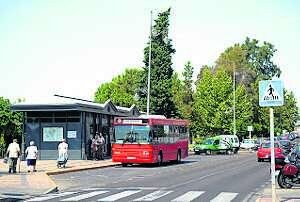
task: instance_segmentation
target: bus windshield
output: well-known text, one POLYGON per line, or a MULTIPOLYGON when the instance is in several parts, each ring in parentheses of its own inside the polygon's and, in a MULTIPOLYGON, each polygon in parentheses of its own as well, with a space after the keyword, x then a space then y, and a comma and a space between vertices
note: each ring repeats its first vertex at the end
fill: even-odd
POLYGON ((148 126, 144 126, 126 125, 122 125, 118 126, 115 126, 115 139, 116 143, 148 143, 149 141, 150 127, 148 126))

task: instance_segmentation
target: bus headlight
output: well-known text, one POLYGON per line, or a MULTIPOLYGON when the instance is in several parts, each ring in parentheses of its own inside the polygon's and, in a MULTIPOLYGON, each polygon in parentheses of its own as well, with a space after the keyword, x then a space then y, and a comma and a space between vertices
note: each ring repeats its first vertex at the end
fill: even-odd
POLYGON ((114 154, 121 154, 121 152, 119 151, 114 151, 114 154))

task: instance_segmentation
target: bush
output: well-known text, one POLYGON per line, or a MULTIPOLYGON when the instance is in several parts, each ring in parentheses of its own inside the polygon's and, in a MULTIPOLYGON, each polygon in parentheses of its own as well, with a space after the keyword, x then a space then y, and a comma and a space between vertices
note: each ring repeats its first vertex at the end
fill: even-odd
POLYGON ((193 143, 196 144, 201 144, 204 140, 205 138, 201 136, 197 135, 198 136, 193 136, 193 143))
POLYGON ((3 158, 6 151, 6 146, 4 138, 4 134, 1 134, 0 137, 0 158, 3 158))

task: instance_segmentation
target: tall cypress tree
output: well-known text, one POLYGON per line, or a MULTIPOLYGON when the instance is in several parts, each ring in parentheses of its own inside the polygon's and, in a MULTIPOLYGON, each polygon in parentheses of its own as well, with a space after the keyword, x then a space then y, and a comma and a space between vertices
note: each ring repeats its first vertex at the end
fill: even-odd
MULTIPOLYGON (((177 114, 175 105, 173 101, 171 92, 172 88, 172 77, 173 73, 172 64, 172 54, 176 53, 172 45, 172 40, 168 37, 169 25, 169 19, 171 8, 163 12, 159 13, 152 30, 151 51, 151 69, 150 101, 150 114, 157 114, 164 115, 167 117, 175 117, 177 114)), ((140 87, 138 91, 140 108, 146 112, 147 98, 147 84, 149 61, 149 41, 144 50, 144 61, 143 61, 145 65, 144 70, 145 70, 141 80, 140 87)))

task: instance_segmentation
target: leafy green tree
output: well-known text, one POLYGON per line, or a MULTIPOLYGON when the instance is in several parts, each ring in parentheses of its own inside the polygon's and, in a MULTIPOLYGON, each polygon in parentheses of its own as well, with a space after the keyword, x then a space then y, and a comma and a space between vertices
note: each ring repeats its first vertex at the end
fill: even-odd
POLYGON ((136 103, 135 93, 136 93, 140 80, 141 75, 143 70, 138 68, 133 68, 131 69, 126 69, 124 73, 113 78, 111 82, 108 82, 103 84, 98 87, 97 91, 96 91, 94 100, 99 103, 103 103, 109 99, 115 104, 121 106, 130 107, 131 105, 136 103))
POLYGON ((279 107, 274 108, 274 120, 275 132, 282 134, 283 130, 289 131, 293 131, 296 123, 298 119, 298 109, 296 99, 293 93, 288 91, 284 90, 284 105, 279 107))
MULTIPOLYGON (((251 100, 252 106, 251 108, 252 112, 252 121, 249 123, 254 126, 254 135, 259 136, 263 135, 265 136, 269 134, 269 110, 258 105, 258 81, 263 80, 270 79, 275 76, 279 77, 281 73, 280 69, 272 60, 276 50, 273 45, 267 42, 260 44, 258 40, 254 39, 246 38, 243 44, 235 44, 235 45, 226 49, 220 56, 216 62, 216 66, 212 70, 216 71, 221 68, 225 69, 227 73, 233 77, 233 71, 235 71, 236 87, 237 91, 242 84, 246 89, 248 100, 251 100)), ((279 128, 275 128, 275 132, 281 132, 284 124, 287 131, 295 126, 295 121, 288 116, 282 114, 293 114, 292 117, 295 117, 294 112, 299 110, 297 109, 296 104, 292 104, 287 110, 285 106, 278 108, 277 106, 274 110, 279 111, 275 115, 275 121, 281 123, 279 128), (281 112, 283 107, 285 109, 285 113, 281 112), (292 124, 285 124, 290 123, 292 124)), ((237 131, 243 134, 246 132, 244 126, 238 129, 239 122, 242 123, 248 123, 237 116, 236 119, 237 127, 237 131)), ((242 100, 237 100, 236 105, 240 104, 242 100)), ((236 112, 237 114, 241 111, 236 107, 236 112)), ((285 98, 291 100, 293 99, 285 98)))
POLYGON ((250 65, 250 68, 259 76, 263 76, 263 78, 268 79, 269 79, 275 76, 280 78, 281 72, 281 71, 279 67, 272 61, 274 54, 277 50, 275 48, 271 43, 267 42, 263 42, 263 44, 259 46, 259 41, 255 39, 251 39, 247 37, 245 41, 242 45, 243 50, 245 50, 247 60, 250 65))
POLYGON ((203 75, 206 70, 213 71, 213 67, 212 66, 204 65, 200 68, 200 71, 197 76, 197 78, 195 82, 196 87, 198 85, 200 81, 203 76, 203 75))
POLYGON ((202 72, 202 77, 196 86, 196 90, 193 108, 193 113, 192 132, 196 135, 200 135, 204 136, 209 135, 213 135, 217 133, 223 133, 230 130, 228 123, 226 129, 224 123, 229 120, 224 118, 230 114, 231 108, 231 103, 229 98, 232 91, 232 84, 231 79, 225 71, 224 69, 219 69, 215 74, 209 69, 204 69, 202 72))
POLYGON ((246 88, 247 92, 252 93, 251 84, 255 81, 256 77, 256 73, 250 68, 250 65, 246 57, 246 51, 239 44, 235 44, 235 45, 226 49, 219 57, 216 62, 216 66, 215 69, 224 68, 228 74, 232 76, 232 78, 235 72, 236 86, 243 84, 246 88))
POLYGON ((232 88, 232 80, 230 76, 226 73, 225 69, 218 69, 215 73, 211 87, 213 89, 212 94, 213 92, 212 98, 215 103, 213 107, 214 109, 214 113, 212 117, 212 122, 211 120, 212 125, 213 133, 218 134, 230 134, 230 131, 232 127, 233 114, 232 111, 232 99, 233 101, 231 94, 233 89, 232 88))
MULTIPOLYGON (((247 128, 247 126, 253 125, 253 112, 252 97, 248 94, 244 85, 239 85, 236 89, 235 93, 236 95, 236 121, 236 127, 237 135, 240 137, 244 137, 248 135, 247 128)), ((231 129, 232 133, 233 133, 233 128, 231 129)))
MULTIPOLYGON (((173 100, 172 89, 172 77, 173 73, 172 64, 172 55, 176 52, 172 45, 171 40, 168 36, 169 28, 169 19, 171 8, 163 12, 159 13, 157 18, 154 23, 151 44, 151 74, 150 78, 151 82, 150 89, 150 108, 149 110, 151 114, 159 114, 164 115, 167 117, 177 117, 177 110, 175 104, 173 100)), ((146 112, 147 98, 147 83, 148 77, 149 59, 149 41, 147 46, 144 50, 144 62, 145 66, 140 85, 138 92, 140 108, 146 112)))
POLYGON ((207 68, 205 68, 201 73, 201 77, 198 81, 197 86, 196 84, 195 101, 193 107, 193 115, 192 120, 191 130, 194 136, 198 135, 203 136, 209 135, 207 133, 211 133, 212 129, 209 124, 212 122, 212 117, 214 113, 213 113, 215 109, 214 108, 216 104, 213 99, 213 91, 212 87, 213 79, 213 73, 207 68))
MULTIPOLYGON (((233 134, 233 97, 232 78, 228 74, 224 68, 219 68, 214 72, 208 68, 207 68, 202 71, 202 76, 197 85, 193 108, 192 131, 194 135, 200 135, 205 136, 221 134, 233 134)), ((239 85, 235 91, 236 99, 236 124, 237 134, 240 136, 244 136, 248 125, 252 124, 252 101, 245 88, 244 85, 239 85)))
POLYGON ((0 134, 0 158, 3 158, 6 151, 6 143, 4 139, 4 134, 0 134))
POLYGON ((184 86, 183 82, 179 79, 179 76, 177 72, 175 72, 172 77, 172 89, 173 101, 175 104, 178 110, 177 113, 177 118, 183 118, 184 116, 184 86))
POLYGON ((11 104, 9 100, 2 97, 0 97, 0 133, 1 137, 3 135, 4 140, 4 144, 11 142, 13 138, 17 138, 17 139, 21 140, 22 128, 21 129, 22 123, 22 117, 21 113, 18 113, 11 110, 11 104))
POLYGON ((188 119, 190 119, 192 114, 193 96, 193 87, 192 89, 193 80, 192 80, 194 69, 189 60, 185 65, 183 76, 184 80, 183 81, 184 85, 183 100, 183 118, 188 119))

